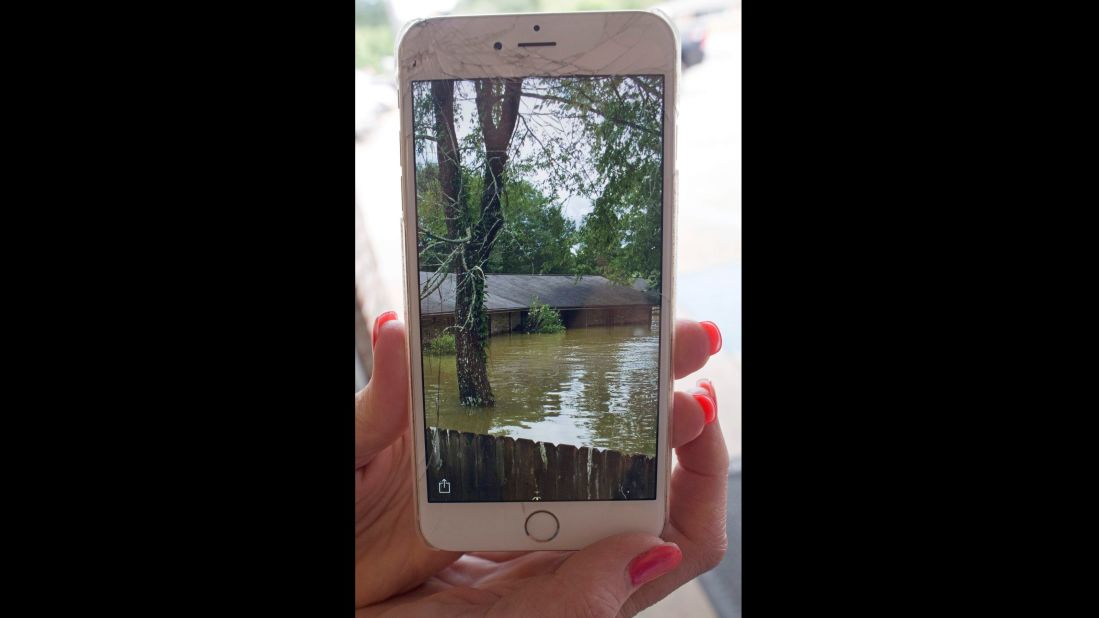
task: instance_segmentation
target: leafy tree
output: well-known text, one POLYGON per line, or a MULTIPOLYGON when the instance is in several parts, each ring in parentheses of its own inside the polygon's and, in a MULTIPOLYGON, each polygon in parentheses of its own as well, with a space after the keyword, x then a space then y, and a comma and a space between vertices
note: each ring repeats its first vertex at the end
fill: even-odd
POLYGON ((450 249, 433 277, 421 292, 421 299, 440 285, 448 270, 453 273, 456 292, 454 316, 456 358, 460 401, 463 405, 492 406, 495 401, 487 375, 485 348, 488 330, 488 317, 484 306, 485 288, 485 268, 503 225, 501 195, 506 179, 508 148, 517 118, 522 79, 480 79, 473 82, 483 164, 480 197, 476 210, 471 205, 467 170, 463 168, 463 147, 461 141, 456 129, 454 80, 437 80, 430 82, 430 101, 434 119, 434 140, 443 219, 446 225, 446 236, 437 235, 421 225, 419 231, 436 250, 445 246, 450 249))
POLYGON ((647 279, 652 287, 659 287, 661 249, 663 168, 662 145, 663 84, 660 76, 621 76, 610 78, 544 80, 525 89, 523 95, 543 102, 535 108, 553 117, 567 115, 579 121, 578 136, 564 136, 552 147, 552 153, 586 151, 586 157, 551 158, 549 151, 536 165, 554 165, 550 183, 559 186, 574 186, 596 197, 593 211, 585 218, 578 237, 577 274, 600 274, 617 283, 630 284, 638 277, 647 279))
POLYGON ((504 227, 486 267, 488 273, 570 274, 575 272, 575 257, 570 250, 576 241, 576 228, 572 221, 563 215, 561 209, 552 198, 542 193, 528 181, 509 179, 504 194, 504 227))
POLYGON ((460 400, 464 405, 491 406, 494 402, 485 362, 488 319, 484 306, 486 273, 505 272, 600 274, 617 283, 628 284, 640 276, 659 287, 661 247, 663 161, 662 156, 663 84, 660 76, 446 80, 415 83, 413 95, 420 268, 432 273, 421 289, 421 299, 438 289, 449 274, 456 280, 454 331, 460 400), (586 197, 593 207, 578 226, 561 212, 565 195, 586 197))

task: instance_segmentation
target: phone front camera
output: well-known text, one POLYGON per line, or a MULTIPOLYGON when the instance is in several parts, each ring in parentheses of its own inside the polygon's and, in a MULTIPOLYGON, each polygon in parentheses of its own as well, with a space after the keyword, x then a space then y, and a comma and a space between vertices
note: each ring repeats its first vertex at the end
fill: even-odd
POLYGON ((534 31, 540 31, 540 26, 538 25, 534 25, 533 28, 534 31))
POLYGON ((493 48, 494 46, 494 49, 498 50, 502 49, 502 43, 500 42, 495 42, 493 48))

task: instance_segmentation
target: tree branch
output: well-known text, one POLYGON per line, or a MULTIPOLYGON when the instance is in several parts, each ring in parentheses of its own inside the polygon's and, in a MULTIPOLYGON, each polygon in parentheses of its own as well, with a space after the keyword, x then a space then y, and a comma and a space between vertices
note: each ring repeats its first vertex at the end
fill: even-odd
POLYGON ((539 94, 527 91, 522 91, 521 96, 550 101, 554 101, 577 107, 598 114, 608 120, 637 130, 655 136, 660 136, 659 132, 614 116, 609 115, 605 112, 593 106, 584 104, 577 101, 556 96, 539 94))
POLYGON ((652 96, 658 101, 662 99, 661 95, 653 88, 649 85, 645 83, 643 79, 638 76, 631 76, 628 78, 640 88, 652 96))
POLYGON ((435 235, 421 226, 418 226, 418 230, 423 234, 433 239, 443 242, 453 244, 460 244, 468 242, 471 238, 467 228, 467 237, 456 239, 450 239, 435 235))

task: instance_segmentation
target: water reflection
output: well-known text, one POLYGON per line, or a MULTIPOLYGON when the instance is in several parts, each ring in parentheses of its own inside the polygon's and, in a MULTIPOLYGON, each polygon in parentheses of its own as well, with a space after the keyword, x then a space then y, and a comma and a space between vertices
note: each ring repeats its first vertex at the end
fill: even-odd
POLYGON ((490 338, 488 373, 497 402, 494 408, 470 408, 459 406, 454 356, 424 356, 425 410, 428 425, 484 434, 501 435, 563 444, 608 448, 624 452, 655 455, 658 385, 658 331, 645 325, 575 328, 559 334, 505 334, 490 338))

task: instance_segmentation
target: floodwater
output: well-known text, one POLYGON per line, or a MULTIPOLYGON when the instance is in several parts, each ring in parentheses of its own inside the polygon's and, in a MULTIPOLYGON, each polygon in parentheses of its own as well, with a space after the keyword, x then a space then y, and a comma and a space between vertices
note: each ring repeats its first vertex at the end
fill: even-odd
POLYGON ((655 454, 658 390, 658 330, 647 325, 574 328, 558 334, 504 334, 489 338, 488 375, 497 404, 489 409, 459 406, 454 356, 424 356, 425 412, 428 425, 475 433, 507 436, 569 445, 607 448, 627 453, 655 454))

